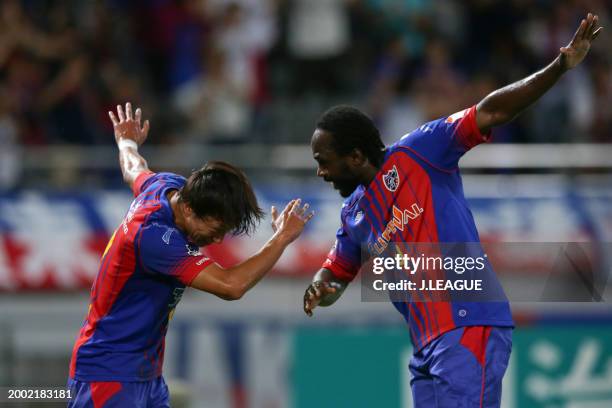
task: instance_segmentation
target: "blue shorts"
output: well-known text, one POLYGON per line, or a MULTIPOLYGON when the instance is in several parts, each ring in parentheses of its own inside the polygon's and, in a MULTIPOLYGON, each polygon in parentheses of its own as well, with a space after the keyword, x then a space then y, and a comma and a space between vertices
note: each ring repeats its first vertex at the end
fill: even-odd
POLYGON ((68 386, 72 392, 72 398, 68 404, 68 408, 120 408, 126 407, 143 408, 170 408, 168 388, 162 376, 153 380, 142 382, 82 382, 69 379, 68 386))
POLYGON ((502 380, 508 364, 512 346, 512 327, 473 326, 454 329, 440 336, 413 355, 409 367, 412 374, 411 385, 414 404, 414 408, 499 408, 501 403, 502 380))

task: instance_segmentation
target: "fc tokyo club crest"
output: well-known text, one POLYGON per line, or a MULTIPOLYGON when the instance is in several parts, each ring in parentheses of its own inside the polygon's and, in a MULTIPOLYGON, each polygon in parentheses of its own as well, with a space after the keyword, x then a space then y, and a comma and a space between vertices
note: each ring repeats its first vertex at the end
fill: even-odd
POLYGON ((202 254, 199 247, 195 245, 190 244, 186 244, 186 247, 188 255, 196 257, 202 255, 202 254))
POLYGON ((394 164, 393 168, 383 175, 383 182, 385 186, 389 191, 394 192, 396 191, 399 185, 399 178, 398 171, 395 165, 394 164))

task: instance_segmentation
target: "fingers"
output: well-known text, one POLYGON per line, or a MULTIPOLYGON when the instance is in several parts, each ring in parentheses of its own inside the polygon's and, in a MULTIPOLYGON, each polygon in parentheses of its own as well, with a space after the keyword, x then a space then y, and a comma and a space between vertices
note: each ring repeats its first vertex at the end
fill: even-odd
POLYGON ((599 35, 603 29, 603 27, 599 27, 593 34, 591 38, 591 41, 595 40, 599 35))
POLYGON ((580 39, 586 39, 589 33, 589 30, 592 23, 592 14, 590 13, 588 13, 586 18, 583 21, 585 22, 583 31, 582 31, 580 39))
POLYGON ((334 293, 338 290, 330 282, 316 281, 309 285, 305 292, 304 297, 304 303, 303 307, 304 311, 309 317, 313 315, 312 311, 316 306, 323 296, 334 293))
POLYGON ((293 200, 293 203, 289 211, 295 213, 296 213, 299 208, 299 207, 301 203, 301 199, 298 198, 293 200))
POLYGON ((314 211, 307 212, 309 211, 310 205, 309 203, 306 203, 302 206, 300 206, 301 202, 301 199, 297 199, 295 204, 292 210, 292 212, 305 222, 308 222, 314 215, 314 211))
POLYGON ((117 105, 117 111, 120 123, 125 121, 124 111, 123 113, 123 107, 121 105, 117 105))
POLYGON ((313 314, 312 310, 316 307, 315 302, 314 295, 311 290, 312 290, 312 286, 309 286, 304 296, 304 304, 303 309, 307 316, 311 317, 313 314))
POLYGON ((583 19, 582 19, 571 41, 570 40, 570 44, 572 44, 582 38, 583 32, 586 26, 586 21, 583 19))
POLYGON ((141 130, 142 133, 145 138, 148 134, 150 127, 150 125, 149 120, 145 120, 143 127, 141 130))
POLYGON ((586 32, 586 39, 590 41, 593 37, 593 33, 597 27, 597 20, 599 20, 599 18, 589 13, 589 17, 591 17, 591 22, 586 32))
POLYGON ((291 210, 292 210, 296 202, 295 198, 294 200, 289 201, 285 207, 282 212, 283 217, 284 216, 288 215, 291 210))
POLYGON ((309 301, 305 299, 303 308, 306 315, 310 317, 312 317, 313 314, 311 305, 309 301))
POLYGON ((140 108, 137 108, 135 112, 135 116, 134 116, 131 103, 127 102, 125 105, 125 112, 122 105, 117 105, 117 118, 112 111, 109 111, 109 115, 114 125, 118 124, 125 121, 131 121, 135 120, 139 125, 142 117, 142 112, 140 108))
POLYGON ((113 126, 117 126, 119 123, 117 119, 112 111, 109 111, 109 116, 113 124, 113 126))
POLYGON ((129 120, 133 120, 132 107, 130 102, 127 102, 126 105, 125 109, 126 119, 129 120))
POLYGON ((274 232, 276 232, 278 228, 276 222, 279 216, 277 208, 275 206, 271 206, 271 225, 274 232))
POLYGON ((584 18, 581 23, 581 28, 584 21, 584 29, 577 38, 581 39, 591 41, 597 37, 601 31, 601 27, 597 28, 599 19, 598 15, 594 15, 589 12, 585 20, 584 18))
POLYGON ((302 200, 298 199, 292 210, 293 213, 300 217, 302 217, 305 213, 309 207, 309 204, 307 203, 304 204, 304 206, 300 206, 302 200))

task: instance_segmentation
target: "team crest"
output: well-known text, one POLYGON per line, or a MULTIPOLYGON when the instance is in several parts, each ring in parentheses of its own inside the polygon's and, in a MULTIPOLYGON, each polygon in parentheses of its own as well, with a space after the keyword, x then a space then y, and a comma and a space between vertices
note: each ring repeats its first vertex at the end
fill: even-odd
POLYGON ((186 244, 186 247, 188 255, 193 256, 201 256, 202 254, 199 247, 198 247, 194 245, 186 244))
POLYGON ((394 192, 396 191, 399 185, 399 178, 398 171, 395 165, 394 165, 392 169, 390 170, 385 174, 383 174, 383 182, 385 186, 389 191, 394 192))

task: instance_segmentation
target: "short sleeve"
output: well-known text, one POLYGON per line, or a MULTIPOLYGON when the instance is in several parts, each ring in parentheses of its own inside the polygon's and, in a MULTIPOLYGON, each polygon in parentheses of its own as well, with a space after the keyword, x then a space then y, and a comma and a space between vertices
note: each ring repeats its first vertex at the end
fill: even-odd
POLYGON ((136 178, 132 186, 132 190, 135 198, 146 188, 147 184, 148 185, 152 182, 156 173, 148 170, 140 173, 136 178))
POLYGON ((335 244, 331 249, 322 267, 331 271, 334 276, 339 279, 345 281, 352 281, 359 271, 361 264, 361 250, 360 245, 354 243, 345 231, 344 225, 337 231, 335 244))
POLYGON ((476 123, 476 105, 444 118, 441 118, 425 124, 416 130, 404 136, 396 145, 410 150, 422 159, 434 167, 444 170, 453 170, 457 168, 459 159, 469 150, 481 143, 489 142, 491 138, 491 133, 484 134, 480 132, 476 123))
POLYGON ((175 277, 184 285, 189 286, 198 274, 205 268, 215 261, 202 254, 197 246, 188 243, 175 228, 159 224, 152 224, 142 228, 138 240, 138 260, 145 272, 175 277))

